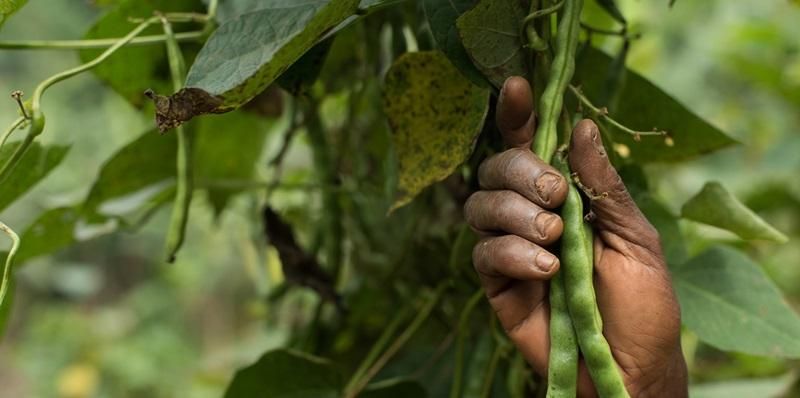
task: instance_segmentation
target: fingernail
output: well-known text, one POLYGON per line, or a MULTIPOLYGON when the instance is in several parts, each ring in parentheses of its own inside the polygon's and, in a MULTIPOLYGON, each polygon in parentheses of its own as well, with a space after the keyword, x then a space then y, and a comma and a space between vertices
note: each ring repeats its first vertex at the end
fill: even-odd
POLYGON ((542 212, 536 216, 535 221, 535 225, 540 236, 540 239, 547 240, 548 236, 548 232, 551 230, 550 226, 557 220, 556 216, 548 213, 542 212))
POLYGON ((538 269, 544 272, 549 272, 554 266, 557 260, 554 256, 550 254, 543 251, 540 251, 537 255, 535 259, 535 264, 538 269))
POLYGON ((538 195, 544 204, 549 204, 550 200, 550 195, 557 187, 560 182, 560 177, 550 172, 546 172, 539 177, 536 182, 535 187, 538 195))

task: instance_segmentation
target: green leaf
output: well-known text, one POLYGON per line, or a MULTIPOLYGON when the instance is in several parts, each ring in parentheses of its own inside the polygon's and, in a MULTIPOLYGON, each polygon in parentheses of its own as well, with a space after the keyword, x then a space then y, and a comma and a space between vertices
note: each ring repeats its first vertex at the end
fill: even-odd
POLYGON ((757 265, 741 253, 729 247, 713 247, 685 263, 671 269, 676 290, 681 306, 683 322, 698 335, 700 339, 720 349, 759 355, 792 358, 800 358, 800 318, 784 301, 779 290, 757 265))
MULTIPOLYGON (((673 162, 685 160, 729 146, 737 142, 692 112, 669 95, 637 73, 627 69, 624 83, 620 90, 615 112, 610 116, 629 128, 639 131, 648 131, 653 129, 664 130, 669 133, 671 140, 665 140, 660 137, 644 137, 638 142, 630 135, 612 126, 607 126, 613 135, 614 140, 629 147, 631 158, 639 163, 658 162, 673 162)), ((581 87, 588 98, 594 101, 603 96, 604 80, 612 63, 612 58, 599 50, 586 45, 576 65, 575 83, 581 87)), ((601 107, 609 105, 595 102, 596 106, 601 107)))
POLYGON ((406 53, 398 58, 387 73, 385 84, 384 107, 389 123, 393 130, 393 142, 399 162, 399 172, 398 193, 392 210, 409 202, 426 187, 449 176, 470 154, 488 111, 488 90, 477 87, 461 76, 441 52, 406 53))
POLYGON ((364 391, 358 395, 361 398, 426 398, 428 395, 424 387, 416 381, 408 380, 391 380, 388 382, 375 383, 364 389, 364 391))
POLYGON ((423 0, 422 5, 434 39, 438 48, 443 52, 458 70, 475 84, 481 86, 486 86, 486 81, 482 74, 473 64, 462 44, 456 26, 456 19, 474 4, 476 0, 423 0))
POLYGON ((262 155, 265 140, 271 123, 257 116, 241 112, 206 118, 199 121, 195 144, 195 177, 199 187, 206 187, 212 205, 217 215, 221 213, 231 196, 241 191, 241 187, 214 186, 218 184, 223 185, 227 182, 252 182, 256 176, 256 166, 262 155))
POLYGON ((480 0, 476 6, 459 17, 457 21, 458 32, 464 47, 476 66, 493 85, 499 88, 508 77, 516 75, 521 76, 527 76, 526 52, 523 48, 523 44, 519 37, 521 24, 527 13, 519 1, 497 0, 480 0))
POLYGON ((26 260, 40 255, 47 254, 68 246, 75 241, 74 231, 80 216, 79 210, 73 207, 59 207, 47 211, 41 214, 24 232, 21 237, 21 244, 16 260, 18 266, 26 260))
MULTIPOLYGON (((268 6, 240 16, 223 24, 208 40, 188 73, 186 86, 199 89, 222 101, 211 112, 230 110, 240 106, 262 91, 315 44, 328 31, 356 12, 358 0, 314 0, 292 1, 285 0, 273 2, 268 6)), ((193 116, 209 111, 199 112, 194 109, 186 109, 193 116)))
POLYGON ((83 205, 82 212, 87 217, 89 222, 96 222, 105 219, 101 207, 105 202, 135 193, 160 183, 169 184, 176 174, 176 164, 175 159, 177 148, 177 136, 173 134, 160 135, 154 131, 148 131, 119 150, 106 161, 101 168, 98 176, 93 184, 83 205))
POLYGON ((0 28, 9 17, 23 7, 27 2, 27 0, 0 0, 0 28))
MULTIPOLYGON (((147 88, 159 92, 164 92, 172 89, 168 74, 166 51, 163 45, 150 45, 148 46, 128 46, 116 52, 104 62, 92 70, 97 77, 135 106, 140 107, 145 104, 146 98, 143 94, 147 88)), ((100 18, 85 34, 84 39, 119 38, 130 32, 137 25, 129 21, 130 18, 144 18, 152 16, 154 11, 172 12, 181 11, 198 11, 196 0, 124 0, 100 18)), ((79 51, 81 61, 86 62, 95 58, 104 50, 101 49, 79 51)), ((159 24, 147 29, 143 34, 162 34, 163 30, 159 24)), ((178 24, 175 31, 179 32, 192 27, 187 24, 178 24)))
POLYGON ((616 0, 597 0, 597 3, 613 18, 623 25, 627 24, 626 20, 624 16, 616 4, 616 0))
POLYGON ((743 239, 748 240, 768 240, 783 243, 788 242, 788 237, 770 225, 755 213, 748 208, 729 192, 719 182, 708 182, 701 191, 684 204, 681 211, 682 217, 695 221, 718 227, 733 232, 743 239))
POLYGON ((224 396, 225 398, 280 397, 303 398, 335 398, 340 396, 341 380, 333 368, 327 361, 290 350, 277 350, 266 353, 255 363, 237 371, 224 396))
POLYGON ((690 386, 690 396, 694 398, 720 398, 743 397, 788 397, 791 395, 784 395, 792 384, 793 378, 789 377, 780 377, 778 378, 728 380, 717 382, 710 382, 698 384, 694 384, 690 386))
MULTIPOLYGON (((33 142, 8 178, 0 184, 0 210, 4 209, 44 178, 62 161, 69 150, 69 146, 41 146, 38 142, 33 142)), ((22 143, 18 142, 8 143, 0 150, 0 165, 4 164, 22 143)))

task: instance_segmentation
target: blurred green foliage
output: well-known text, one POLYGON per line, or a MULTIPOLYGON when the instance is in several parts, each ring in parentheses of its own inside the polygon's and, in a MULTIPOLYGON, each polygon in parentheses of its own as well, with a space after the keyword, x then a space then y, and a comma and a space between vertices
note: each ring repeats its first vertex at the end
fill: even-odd
MULTIPOLYGON (((288 346, 331 358, 351 372, 400 307, 418 302, 419 290, 450 275, 447 265, 461 273, 453 296, 470 297, 476 285, 466 257, 450 255, 451 246, 471 246, 450 224, 461 216, 446 182, 387 218, 396 173, 389 135, 380 107, 380 74, 386 71, 396 48, 404 46, 398 13, 416 24, 411 6, 371 16, 343 31, 333 43, 320 79, 310 90, 324 95, 320 108, 328 144, 335 154, 342 177, 333 195, 344 215, 344 282, 340 287, 348 296, 350 316, 342 321, 308 289, 284 289, 284 278, 275 251, 266 247, 260 220, 260 192, 248 186, 254 176, 270 179, 281 172, 281 188, 270 194, 270 203, 295 226, 300 244, 315 252, 326 243, 318 227, 326 217, 314 168, 309 134, 302 128, 292 141, 280 171, 262 158, 258 171, 243 174, 219 159, 205 158, 201 168, 212 180, 227 179, 238 184, 208 187, 193 205, 187 243, 175 265, 160 264, 161 245, 169 214, 162 208, 133 235, 122 231, 97 237, 114 226, 114 216, 104 224, 75 226, 80 241, 50 256, 33 259, 17 272, 17 293, 10 325, 0 347, 0 396, 120 397, 125 396, 222 396, 236 369, 255 362, 267 349, 288 346), (351 67, 363 59, 376 60, 368 67, 351 67)), ((791 238, 785 246, 768 243, 745 244, 728 232, 684 221, 674 221, 685 234, 706 236, 741 247, 765 269, 797 311, 800 306, 800 150, 800 8, 795 1, 775 0, 753 2, 679 1, 669 10, 665 1, 617 1, 633 32, 642 36, 631 44, 628 65, 704 118, 744 144, 679 165, 646 165, 645 174, 664 206, 647 213, 670 217, 710 179, 721 181, 749 206, 791 238)), ((8 225, 28 226, 45 210, 74 204, 87 196, 104 161, 152 127, 152 120, 89 73, 59 85, 47 96, 48 130, 39 141, 44 145, 71 145, 61 165, 41 183, 0 213, 8 225)), ((719 351, 702 343, 689 331, 683 338, 697 397, 773 396, 785 392, 799 368, 795 361, 719 351)), ((438 304, 436 315, 375 379, 391 384, 393 376, 416 376, 434 398, 447 393, 455 338, 450 321, 459 317, 463 300, 446 299, 438 304)), ((32 0, 4 24, 0 39, 80 38, 102 12, 95 6, 63 0, 32 0)), ((0 52, 0 92, 34 87, 40 79, 79 63, 76 52, 43 51, 0 52)), ((503 374, 483 386, 485 365, 494 354, 511 356, 500 337, 485 333, 467 336, 467 391, 518 389, 525 367, 502 369, 503 374)), ((255 130, 247 139, 249 150, 264 145, 267 159, 277 155, 294 120, 289 111, 256 127, 234 127, 221 118, 202 125, 206 138, 235 129, 234 136, 255 130)), ((592 1, 584 20, 593 26, 611 28, 614 22, 592 1)), ((491 311, 482 303, 467 322, 496 331, 491 311)), ((0 126, 8 125, 18 114, 10 100, 0 112, 0 126)), ((688 240, 689 256, 705 251, 708 240, 688 240)), ((595 42, 615 53, 620 41, 596 36, 595 42)), ((255 158, 253 151, 243 151, 237 161, 255 158)), ((430 38, 419 37, 421 47, 430 46, 430 38)), ((121 90, 116 88, 130 97, 140 90, 121 90)), ((164 154, 165 169, 174 161, 164 154)))

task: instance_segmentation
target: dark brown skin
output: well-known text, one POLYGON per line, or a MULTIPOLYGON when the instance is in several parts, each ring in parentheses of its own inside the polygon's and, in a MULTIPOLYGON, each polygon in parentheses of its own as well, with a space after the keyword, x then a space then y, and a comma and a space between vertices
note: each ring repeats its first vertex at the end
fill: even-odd
MULTIPOLYGON (((530 150, 535 124, 532 95, 527 80, 514 76, 506 81, 500 95, 497 112, 497 124, 509 149, 488 159, 480 166, 479 177, 482 190, 473 194, 465 205, 466 219, 482 238, 473 251, 473 261, 490 302, 506 332, 534 369, 542 376, 547 376, 549 341, 548 281, 559 269, 559 259, 548 251, 561 235, 564 226, 555 211, 565 200, 568 184, 555 169, 544 163, 530 150)), ((570 166, 584 185, 598 195, 606 193, 607 197, 592 201, 594 239, 595 286, 598 304, 603 320, 603 331, 632 397, 687 397, 687 371, 680 344, 680 312, 662 252, 658 233, 637 207, 614 168, 610 164, 596 125, 591 120, 583 120, 574 128, 569 155, 570 166)), ((578 395, 583 398, 597 396, 589 375, 582 361, 579 373, 578 395)))

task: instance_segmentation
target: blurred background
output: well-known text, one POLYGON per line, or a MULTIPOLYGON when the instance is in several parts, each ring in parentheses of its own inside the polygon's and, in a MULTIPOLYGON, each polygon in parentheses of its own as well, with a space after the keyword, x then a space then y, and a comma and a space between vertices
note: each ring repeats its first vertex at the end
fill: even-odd
MULTIPOLYGON (((265 299, 282 278, 274 253, 262 249, 260 220, 252 220, 259 198, 240 194, 218 218, 203 196, 194 201, 187 242, 176 264, 165 265, 159 260, 170 210, 162 208, 143 228, 133 233, 120 232, 85 240, 55 254, 31 260, 17 272, 17 296, 9 328, 0 345, 0 397, 220 397, 235 370, 257 358, 264 350, 285 345, 297 325, 307 325, 314 303, 308 292, 296 291, 276 305, 265 299)), ((734 193, 792 239, 787 245, 749 245, 745 247, 780 287, 795 310, 800 306, 800 115, 800 5, 786 0, 738 1, 711 0, 699 1, 678 0, 670 10, 666 0, 617 0, 640 39, 633 42, 627 64, 743 144, 679 165, 647 166, 651 181, 674 212, 710 178, 724 182, 734 193)), ((152 126, 152 121, 88 73, 55 86, 47 95, 48 129, 41 142, 72 145, 64 163, 25 196, 0 213, 0 219, 21 230, 44 210, 82 200, 101 165, 115 150, 152 126)), ((797 362, 725 353, 695 343, 688 332, 684 343, 698 354, 690 365, 697 396, 764 396, 764 391, 782 391, 800 369, 797 362), (724 382, 736 379, 759 379, 742 385, 724 382)), ((0 30, 0 39, 79 39, 101 13, 99 9, 84 0, 32 0, 0 30)), ((79 63, 76 52, 52 50, 20 51, 0 50, 0 94, 17 89, 30 92, 41 79, 79 63)), ((306 138, 296 141, 287 155, 285 173, 302 184, 310 164, 306 138)), ((273 154, 280 145, 286 120, 276 118, 264 127, 276 131, 267 135, 265 154, 273 154)), ((9 99, 0 105, 0 126, 8 125, 17 116, 16 105, 9 99)), ((736 241, 723 231, 687 223, 681 226, 723 240, 736 241)), ((276 197, 283 208, 309 200, 302 191, 276 197)), ((335 97, 325 111, 331 120, 344 111, 335 97)))

